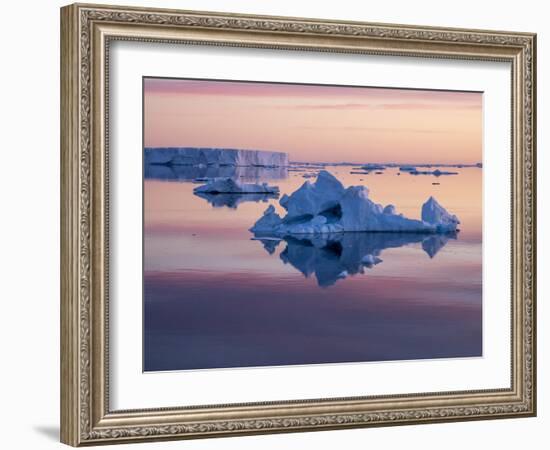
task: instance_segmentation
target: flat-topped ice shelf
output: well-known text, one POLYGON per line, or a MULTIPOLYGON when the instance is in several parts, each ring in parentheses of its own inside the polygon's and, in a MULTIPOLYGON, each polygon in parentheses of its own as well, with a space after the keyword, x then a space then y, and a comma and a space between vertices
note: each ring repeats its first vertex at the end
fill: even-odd
POLYGON ((260 167, 284 167, 288 166, 288 154, 283 152, 221 148, 176 147, 146 147, 144 151, 145 164, 152 165, 171 165, 175 166, 179 165, 190 166, 236 166, 245 167, 249 166, 260 167))

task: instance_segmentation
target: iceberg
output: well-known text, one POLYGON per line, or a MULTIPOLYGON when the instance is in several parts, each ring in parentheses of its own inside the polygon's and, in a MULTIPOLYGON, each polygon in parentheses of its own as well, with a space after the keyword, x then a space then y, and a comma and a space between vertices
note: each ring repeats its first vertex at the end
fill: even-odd
POLYGON ((280 200, 280 204, 286 211, 286 215, 282 218, 277 214, 273 205, 269 206, 262 216, 250 229, 252 233, 283 237, 289 235, 338 233, 343 232, 385 232, 442 233, 456 232, 459 221, 457 217, 449 213, 431 196, 423 206, 421 219, 411 219, 397 213, 394 205, 383 206, 372 201, 369 197, 369 190, 364 186, 352 186, 345 188, 339 180, 328 172, 323 170, 319 174, 315 183, 307 181, 298 189, 289 196, 285 194, 280 200))
POLYGON ((284 167, 288 166, 288 154, 283 152, 218 148, 173 147, 149 147, 144 149, 144 157, 146 165, 166 165, 175 166, 179 165, 188 166, 237 166, 274 167, 284 167))
POLYGON ((205 184, 195 188, 194 191, 195 194, 270 194, 279 195, 279 188, 276 186, 271 186, 266 183, 259 184, 249 183, 242 183, 241 181, 230 178, 218 178, 209 181, 205 184))
POLYGON ((421 213, 422 221, 441 227, 443 229, 449 229, 449 231, 456 231, 456 226, 459 222, 458 218, 454 215, 449 214, 435 199, 432 195, 423 205, 421 213))
POLYGON ((256 237, 252 239, 260 241, 269 254, 273 255, 281 242, 285 242, 286 246, 278 256, 284 264, 288 264, 308 278, 314 274, 320 287, 328 287, 346 278, 365 273, 384 261, 379 257, 385 249, 394 248, 420 243, 422 248, 431 258, 446 245, 449 239, 456 239, 456 234, 452 233, 443 235, 427 235, 419 233, 337 233, 321 235, 305 235, 287 236, 282 239, 256 237))

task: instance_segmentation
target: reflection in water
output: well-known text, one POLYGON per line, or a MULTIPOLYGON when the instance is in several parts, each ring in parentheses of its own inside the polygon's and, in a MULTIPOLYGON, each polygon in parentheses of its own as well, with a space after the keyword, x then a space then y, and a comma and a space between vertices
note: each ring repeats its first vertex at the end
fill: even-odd
MULTIPOLYGON (((456 233, 441 235, 429 235, 414 233, 357 233, 341 233, 318 235, 299 235, 283 237, 287 247, 280 253, 280 259, 286 264, 290 264, 306 277, 315 274, 319 286, 327 287, 346 277, 364 273, 365 268, 370 268, 383 261, 378 257, 384 249, 401 247, 409 244, 421 242, 423 250, 432 258, 451 239, 456 239, 456 233)), ((256 236, 254 240, 259 240, 269 254, 273 254, 281 240, 256 236)))
POLYGON ((221 177, 239 179, 243 181, 271 180, 284 179, 288 177, 288 171, 286 167, 282 167, 228 166, 205 166, 145 164, 144 169, 144 173, 145 179, 153 179, 171 181, 192 181, 198 178, 216 178, 221 177))
MULTIPOLYGON (((146 169, 147 178, 154 178, 150 169, 167 173, 172 178, 146 179, 144 183, 144 257, 143 362, 145 371, 270 366, 466 357, 482 357, 482 227, 481 212, 482 170, 460 169, 460 176, 439 178, 441 185, 434 186, 432 177, 396 176, 397 169, 387 168, 384 175, 352 175, 346 166, 330 169, 348 185, 367 184, 380 204, 395 203, 397 210, 415 218, 421 203, 432 194, 452 210, 460 211, 461 225, 460 239, 453 240, 453 236, 350 233, 322 237, 304 236, 301 241, 261 237, 260 243, 252 239, 249 229, 266 208, 266 203, 246 202, 236 209, 213 208, 209 202, 193 194, 193 180, 204 175, 223 176, 236 168, 157 167, 146 169), (345 271, 346 280, 336 277, 345 271), (187 176, 179 179, 174 172, 187 176), (313 274, 308 280, 303 273, 313 274)), ((281 195, 293 192, 305 182, 301 174, 291 171, 286 178, 269 183, 279 185, 281 195)), ((259 168, 237 168, 241 171, 264 172, 268 176, 278 172, 259 168)), ((279 213, 284 213, 277 201, 270 200, 279 213)), ((270 182, 267 178, 258 180, 251 178, 249 182, 270 182)))
POLYGON ((422 247, 424 251, 428 254, 431 259, 445 246, 449 239, 449 238, 456 239, 456 233, 451 234, 443 235, 432 235, 422 241, 422 247))
POLYGON ((267 202, 271 199, 277 199, 280 195, 271 193, 249 193, 245 194, 233 193, 215 193, 217 194, 196 192, 195 191, 194 195, 204 199, 215 208, 226 207, 233 209, 237 209, 240 204, 246 202, 267 202))

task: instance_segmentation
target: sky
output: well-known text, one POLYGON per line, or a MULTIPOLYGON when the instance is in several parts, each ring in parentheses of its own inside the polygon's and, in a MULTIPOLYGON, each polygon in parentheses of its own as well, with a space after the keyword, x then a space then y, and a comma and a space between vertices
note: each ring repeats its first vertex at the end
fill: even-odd
POLYGON ((144 147, 213 147, 266 150, 288 152, 291 161, 435 163, 476 163, 482 161, 482 93, 450 91, 437 91, 359 87, 174 79, 144 78, 144 147))

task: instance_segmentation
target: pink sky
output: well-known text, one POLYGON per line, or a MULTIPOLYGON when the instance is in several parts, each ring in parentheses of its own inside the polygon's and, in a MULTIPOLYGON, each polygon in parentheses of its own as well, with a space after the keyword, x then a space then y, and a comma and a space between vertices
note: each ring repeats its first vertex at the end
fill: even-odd
POLYGON ((330 86, 145 78, 144 83, 144 146, 149 147, 180 146, 215 147, 270 150, 288 152, 292 161, 408 162, 475 163, 482 160, 482 93, 330 86))

